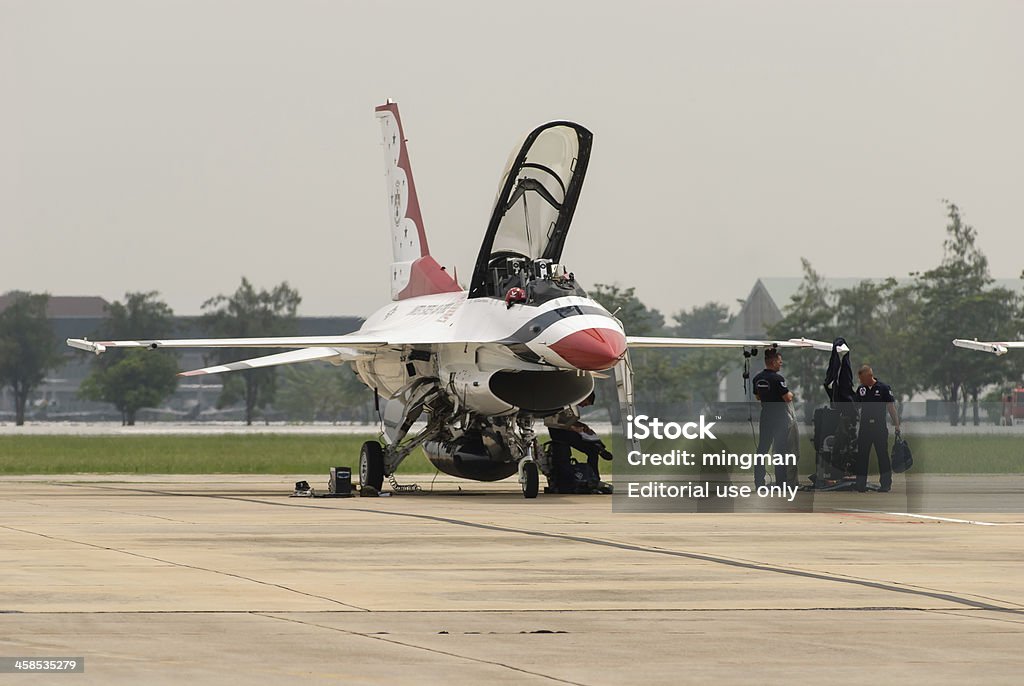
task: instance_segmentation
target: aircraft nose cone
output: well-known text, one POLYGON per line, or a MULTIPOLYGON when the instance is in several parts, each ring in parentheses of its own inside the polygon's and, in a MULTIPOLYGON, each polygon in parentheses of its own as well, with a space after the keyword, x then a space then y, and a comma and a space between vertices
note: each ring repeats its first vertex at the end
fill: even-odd
POLYGON ((611 329, 588 328, 571 333, 548 347, 578 370, 598 371, 612 368, 625 351, 626 341, 622 334, 611 329))

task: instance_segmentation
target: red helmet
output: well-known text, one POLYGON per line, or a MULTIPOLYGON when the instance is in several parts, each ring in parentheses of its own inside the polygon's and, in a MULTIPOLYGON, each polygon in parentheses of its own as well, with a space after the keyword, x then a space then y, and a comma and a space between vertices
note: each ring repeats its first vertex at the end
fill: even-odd
POLYGON ((513 304, 524 303, 527 299, 526 291, 520 287, 513 287, 507 291, 505 298, 506 307, 511 307, 513 304))

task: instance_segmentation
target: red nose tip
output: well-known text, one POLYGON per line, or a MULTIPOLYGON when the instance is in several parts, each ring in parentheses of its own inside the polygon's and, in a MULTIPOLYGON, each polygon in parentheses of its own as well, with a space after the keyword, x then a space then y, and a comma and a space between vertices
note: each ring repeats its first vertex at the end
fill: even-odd
POLYGON ((609 329, 590 328, 574 332, 548 347, 577 369, 591 371, 605 370, 611 368, 625 352, 626 340, 619 332, 609 329))

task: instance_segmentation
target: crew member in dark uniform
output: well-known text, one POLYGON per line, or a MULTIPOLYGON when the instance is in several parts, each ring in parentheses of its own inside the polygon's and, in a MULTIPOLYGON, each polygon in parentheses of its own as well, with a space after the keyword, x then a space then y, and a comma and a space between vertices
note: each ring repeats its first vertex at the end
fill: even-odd
POLYGON ((877 380, 870 365, 864 365, 857 371, 861 384, 857 390, 855 399, 861 406, 860 426, 858 436, 858 452, 856 490, 862 492, 866 491, 867 477, 871 447, 875 448, 880 474, 880 492, 887 492, 891 490, 892 474, 888 445, 888 429, 885 415, 887 411, 893 422, 895 434, 900 435, 900 422, 895 403, 895 399, 890 386, 877 380))
POLYGON ((545 419, 554 449, 554 468, 559 489, 568 489, 561 492, 572 492, 572 468, 570 464, 572 449, 574 448, 587 456, 587 462, 596 478, 600 480, 598 457, 611 461, 613 456, 591 428, 580 420, 579 408, 592 406, 596 395, 592 393, 576 406, 568 406, 560 412, 545 419))
MULTIPOLYGON (((757 452, 787 454, 790 429, 793 419, 791 412, 791 404, 794 396, 787 386, 785 379, 780 373, 782 365, 782 356, 777 348, 767 348, 764 352, 765 369, 756 375, 752 381, 754 394, 761 403, 759 429, 760 435, 757 452)), ((763 464, 754 464, 755 485, 759 487, 765 485, 766 469, 763 464)), ((784 465, 775 467, 775 483, 780 485, 787 482, 788 470, 784 465)))

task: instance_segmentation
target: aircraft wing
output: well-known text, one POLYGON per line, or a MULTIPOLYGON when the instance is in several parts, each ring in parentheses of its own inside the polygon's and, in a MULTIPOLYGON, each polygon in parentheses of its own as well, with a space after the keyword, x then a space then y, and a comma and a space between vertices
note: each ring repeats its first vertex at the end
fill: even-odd
POLYGON ((346 335, 330 336, 200 339, 92 341, 82 339, 68 339, 67 343, 70 347, 94 353, 98 355, 112 348, 292 348, 286 352, 268 355, 181 373, 180 376, 195 376, 320 360, 328 361, 337 364, 371 355, 379 348, 386 347, 391 344, 379 338, 355 333, 346 335))
POLYGON ((955 346, 967 349, 992 353, 996 355, 1003 355, 1007 353, 1009 349, 1024 348, 1024 341, 1008 342, 999 342, 981 341, 966 339, 956 339, 952 341, 955 346))
POLYGON ((67 338, 67 345, 74 348, 100 354, 111 348, 147 348, 151 349, 168 348, 293 348, 343 347, 366 350, 385 347, 391 344, 379 337, 370 337, 357 333, 348 335, 326 336, 241 338, 197 339, 95 341, 67 338))
MULTIPOLYGON (((409 343, 409 341, 387 340, 358 333, 334 336, 200 339, 93 341, 83 339, 68 339, 67 344, 74 348, 100 354, 111 348, 291 348, 285 352, 257 357, 180 373, 184 376, 196 376, 320 360, 338 364, 371 355, 380 348, 409 343)), ((807 348, 831 352, 832 343, 801 338, 783 341, 660 337, 627 337, 627 346, 634 348, 750 348, 756 347, 807 348)))
POLYGON ((810 348, 827 352, 832 352, 832 343, 803 338, 798 338, 782 341, 760 340, 726 339, 691 338, 626 336, 627 346, 633 348, 751 348, 755 347, 802 348, 810 348))

